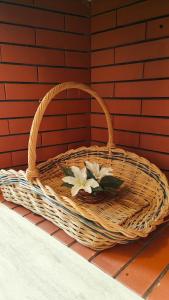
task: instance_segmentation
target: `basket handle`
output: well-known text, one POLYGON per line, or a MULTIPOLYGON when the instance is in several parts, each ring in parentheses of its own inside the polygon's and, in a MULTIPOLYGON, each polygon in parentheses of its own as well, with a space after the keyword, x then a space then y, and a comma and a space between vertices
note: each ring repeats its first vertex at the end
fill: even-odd
POLYGON ((110 150, 113 145, 113 129, 110 115, 108 110, 102 98, 98 96, 96 92, 91 89, 90 88, 90 87, 84 84, 73 82, 66 82, 57 85, 47 92, 47 93, 42 100, 35 114, 32 124, 30 132, 28 147, 28 168, 26 172, 26 175, 28 180, 32 180, 39 177, 39 173, 37 168, 36 167, 36 152, 37 138, 40 125, 44 114, 47 107, 50 102, 56 95, 65 90, 70 89, 76 88, 80 90, 84 91, 88 93, 97 100, 97 101, 101 107, 105 115, 107 123, 108 129, 108 141, 107 146, 109 150, 110 152, 110 150))

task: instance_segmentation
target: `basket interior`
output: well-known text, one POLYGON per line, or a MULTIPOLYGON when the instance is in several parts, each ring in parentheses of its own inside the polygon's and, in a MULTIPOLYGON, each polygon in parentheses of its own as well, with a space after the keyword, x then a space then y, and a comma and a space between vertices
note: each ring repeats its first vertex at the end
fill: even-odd
POLYGON ((100 224, 108 230, 113 230, 115 226, 119 226, 133 230, 141 231, 146 228, 150 229, 155 220, 159 218, 161 213, 164 214, 164 209, 168 210, 169 206, 165 183, 161 178, 161 174, 160 170, 146 160, 134 154, 121 149, 113 148, 110 156, 106 147, 98 147, 97 149, 93 147, 88 148, 81 148, 73 151, 69 151, 50 160, 40 165, 39 168, 41 176, 40 178, 44 185, 50 186, 62 199, 65 206, 77 211, 85 217, 100 224), (97 205, 84 203, 77 197, 72 197, 69 189, 61 185, 64 175, 59 165, 70 166, 76 165, 80 167, 84 166, 84 161, 86 160, 99 163, 101 165, 112 167, 114 175, 122 179, 128 189, 127 193, 123 193, 118 197, 107 202, 99 203, 97 205))

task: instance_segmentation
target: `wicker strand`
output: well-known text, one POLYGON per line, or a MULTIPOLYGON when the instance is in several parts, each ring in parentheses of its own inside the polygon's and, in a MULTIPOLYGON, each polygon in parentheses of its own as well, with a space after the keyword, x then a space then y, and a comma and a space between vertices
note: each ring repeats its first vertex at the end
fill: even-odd
POLYGON ((111 147, 114 146, 113 141, 113 129, 112 124, 111 117, 107 108, 102 98, 98 96, 96 92, 90 89, 87 85, 79 83, 71 82, 64 82, 66 83, 59 84, 53 88, 45 95, 40 104, 35 114, 30 133, 29 141, 28 146, 28 168, 26 172, 27 178, 27 179, 31 181, 39 177, 39 173, 37 168, 36 167, 36 149, 38 133, 41 122, 46 109, 51 100, 58 94, 63 91, 67 89, 71 89, 76 88, 83 91, 88 93, 94 98, 95 98, 102 109, 105 115, 107 123, 108 129, 108 141, 107 145, 109 153, 110 155, 111 151, 111 147))

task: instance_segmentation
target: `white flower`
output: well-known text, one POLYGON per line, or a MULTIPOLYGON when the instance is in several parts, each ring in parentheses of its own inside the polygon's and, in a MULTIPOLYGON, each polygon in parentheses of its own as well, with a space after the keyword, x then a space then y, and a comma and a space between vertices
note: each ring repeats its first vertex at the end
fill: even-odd
POLYGON ((85 161, 86 166, 92 173, 96 179, 96 180, 100 181, 103 177, 108 176, 113 176, 113 172, 111 168, 109 166, 108 168, 104 167, 100 167, 99 164, 94 162, 95 163, 88 162, 90 161, 85 161))
POLYGON ((72 196, 74 196, 78 194, 79 190, 84 190, 89 193, 92 193, 92 187, 95 188, 99 186, 98 182, 94 179, 87 179, 87 176, 86 167, 82 168, 84 169, 81 169, 75 166, 72 166, 71 169, 74 175, 74 177, 72 176, 67 176, 61 179, 65 182, 74 186, 71 188, 71 192, 72 196))

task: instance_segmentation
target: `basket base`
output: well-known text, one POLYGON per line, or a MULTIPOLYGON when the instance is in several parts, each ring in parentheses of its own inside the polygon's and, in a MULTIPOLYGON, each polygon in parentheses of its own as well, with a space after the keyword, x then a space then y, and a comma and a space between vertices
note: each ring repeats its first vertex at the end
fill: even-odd
POLYGON ((99 192, 95 195, 92 195, 82 190, 78 193, 79 197, 83 202, 91 204, 97 204, 95 203, 105 202, 111 199, 112 199, 112 194, 111 194, 107 192, 99 192))

